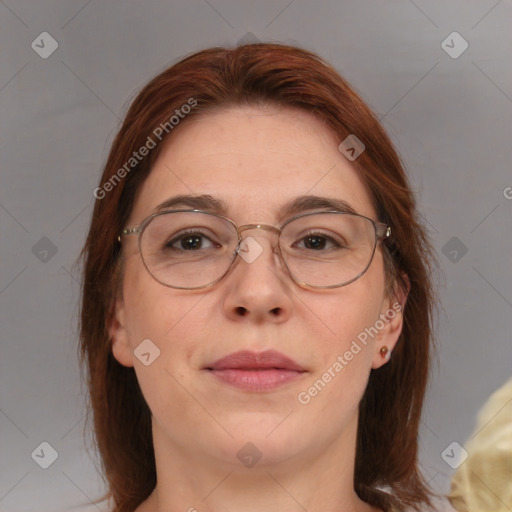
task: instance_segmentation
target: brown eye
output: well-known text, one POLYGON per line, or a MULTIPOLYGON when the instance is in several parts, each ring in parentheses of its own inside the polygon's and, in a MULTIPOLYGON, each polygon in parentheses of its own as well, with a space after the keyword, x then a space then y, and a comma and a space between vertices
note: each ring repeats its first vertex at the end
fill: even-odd
POLYGON ((212 241, 205 235, 199 232, 191 231, 190 232, 182 233, 165 243, 164 248, 169 249, 187 251, 194 251, 211 248, 218 248, 222 245, 212 241))

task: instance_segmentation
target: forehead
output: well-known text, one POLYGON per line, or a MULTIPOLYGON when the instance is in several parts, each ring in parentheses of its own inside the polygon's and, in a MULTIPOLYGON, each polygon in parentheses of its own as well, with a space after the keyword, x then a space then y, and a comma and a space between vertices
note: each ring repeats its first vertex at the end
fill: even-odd
POLYGON ((238 222, 279 222, 286 213, 282 207, 300 196, 315 196, 344 201, 358 213, 375 218, 375 212, 368 192, 357 172, 338 150, 339 141, 333 132, 320 119, 304 111, 287 107, 236 106, 207 113, 189 120, 171 133, 137 196, 131 218, 135 223, 155 212, 158 206, 178 195, 209 195, 219 200, 225 208, 223 213, 238 222))

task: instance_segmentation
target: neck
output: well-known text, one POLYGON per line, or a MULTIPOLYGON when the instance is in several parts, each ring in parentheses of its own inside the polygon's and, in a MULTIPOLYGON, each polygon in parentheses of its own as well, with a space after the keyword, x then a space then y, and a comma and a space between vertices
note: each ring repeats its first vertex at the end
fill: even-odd
MULTIPOLYGON (((216 512, 220 511, 269 512, 304 512, 337 511, 368 512, 377 510, 360 500, 353 488, 354 465, 357 427, 357 416, 342 433, 332 440, 319 439, 317 446, 310 447, 309 452, 302 452, 286 457, 264 457, 252 467, 224 462, 220 454, 207 457, 203 451, 196 452, 188 446, 186 450, 171 440, 153 420, 153 435, 157 472, 157 486, 149 498, 135 512, 216 512)), ((243 442, 234 442, 233 446, 244 446, 243 442)))

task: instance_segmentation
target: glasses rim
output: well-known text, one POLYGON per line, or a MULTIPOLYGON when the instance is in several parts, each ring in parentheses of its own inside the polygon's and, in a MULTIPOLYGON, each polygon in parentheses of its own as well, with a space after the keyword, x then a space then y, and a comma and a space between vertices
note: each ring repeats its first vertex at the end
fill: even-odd
POLYGON ((168 209, 148 215, 138 226, 125 227, 117 238, 120 244, 123 236, 137 235, 139 254, 148 273, 159 283, 167 287, 186 290, 206 289, 216 284, 226 276, 233 267, 239 253, 243 239, 242 232, 249 229, 261 229, 278 233, 277 251, 281 262, 292 280, 301 287, 316 289, 329 289, 345 286, 353 282, 366 273, 372 262, 379 242, 388 239, 391 235, 391 227, 387 224, 372 219, 359 213, 339 210, 317 210, 298 214, 286 220, 280 227, 264 224, 249 224, 238 226, 236 222, 226 216, 213 212, 196 209, 168 209), (225 272, 218 278, 209 284, 193 287, 187 287, 171 285, 158 279, 151 271, 147 265, 142 252, 141 241, 143 232, 155 218, 171 213, 198 213, 213 216, 225 220, 233 226, 238 236, 237 246, 233 257, 225 272), (291 222, 301 218, 320 214, 333 214, 348 215, 354 217, 359 217, 368 221, 373 225, 375 238, 370 258, 365 268, 353 278, 341 284, 319 286, 306 283, 296 278, 291 271, 281 253, 280 238, 283 230, 291 222))

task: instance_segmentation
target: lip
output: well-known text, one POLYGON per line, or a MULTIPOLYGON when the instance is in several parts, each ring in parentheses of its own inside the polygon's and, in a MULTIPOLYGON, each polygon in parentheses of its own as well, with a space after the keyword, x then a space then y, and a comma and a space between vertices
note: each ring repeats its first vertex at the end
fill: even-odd
POLYGON ((259 353, 244 350, 228 355, 205 367, 211 374, 223 382, 232 386, 249 391, 266 391, 274 389, 298 378, 307 371, 299 365, 299 364, 283 354, 273 350, 269 350, 259 353))

